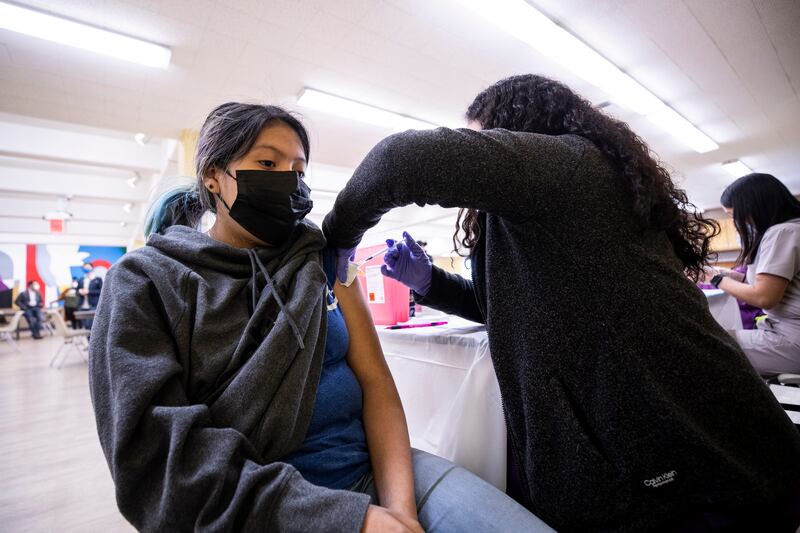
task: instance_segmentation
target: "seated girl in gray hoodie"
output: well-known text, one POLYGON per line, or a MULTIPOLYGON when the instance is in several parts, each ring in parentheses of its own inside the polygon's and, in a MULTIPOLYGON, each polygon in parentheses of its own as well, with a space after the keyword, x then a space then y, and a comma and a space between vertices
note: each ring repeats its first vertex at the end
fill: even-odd
POLYGON ((278 107, 229 103, 214 109, 200 131, 196 163, 198 180, 192 187, 171 189, 154 204, 147 218, 148 245, 126 255, 109 271, 97 311, 90 349, 90 384, 100 440, 114 480, 120 512, 138 529, 153 531, 212 530, 309 531, 551 531, 541 521, 493 487, 441 458, 410 449, 404 413, 359 287, 345 288, 335 280, 335 256, 326 250, 322 232, 305 218, 313 205, 303 177, 309 157, 308 134, 296 118, 278 107), (195 229, 204 211, 216 213, 216 221, 207 234, 195 229))

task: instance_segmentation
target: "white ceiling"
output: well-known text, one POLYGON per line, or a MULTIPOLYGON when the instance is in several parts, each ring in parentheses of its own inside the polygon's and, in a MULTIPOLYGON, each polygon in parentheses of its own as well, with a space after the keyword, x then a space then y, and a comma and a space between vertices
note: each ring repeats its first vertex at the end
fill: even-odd
MULTIPOLYGON (((198 128, 208 111, 223 101, 236 100, 279 103, 291 107, 304 85, 446 125, 458 125, 470 100, 488 84, 513 73, 536 72, 561 79, 598 104, 608 97, 508 35, 484 23, 454 0, 269 0, 27 0, 20 3, 169 46, 174 53, 168 71, 130 64, 0 29, 0 112, 0 194, 20 199, 0 202, 0 235, 38 234, 33 220, 66 189, 79 191, 72 203, 76 217, 68 231, 96 232, 125 244, 134 236, 151 175, 175 173, 175 156, 168 141, 185 128, 198 128), (79 156, 52 155, 50 143, 38 143, 32 127, 75 135, 71 145, 84 147, 79 156), (90 184, 92 179, 122 187, 135 170, 146 177, 140 191, 119 189, 132 197, 121 198, 90 184), (140 131, 155 137, 144 149, 133 143, 131 133, 140 131), (138 205, 132 214, 108 211, 129 201, 138 205), (51 194, 32 186, 49 178, 53 184, 51 194), (131 157, 123 160, 106 156, 112 146, 131 157), (130 218, 126 229, 118 225, 123 215, 130 218), (92 136, 110 138, 105 146, 92 136), (50 168, 33 168, 49 159, 50 168)), ((718 142, 721 149, 701 155, 693 152, 643 118, 613 105, 606 109, 631 124, 671 168, 694 202, 707 209, 716 206, 722 188, 732 180, 719 163, 736 157, 755 170, 773 173, 797 193, 800 188, 800 2, 791 0, 534 0, 530 1, 636 79, 718 142)), ((300 110, 312 134, 312 159, 317 165, 314 219, 320 219, 347 174, 376 142, 391 132, 311 110, 300 110)), ((444 247, 452 230, 452 212, 412 207, 390 215, 373 239, 409 228, 444 247), (437 223, 421 222, 441 216, 437 223)))

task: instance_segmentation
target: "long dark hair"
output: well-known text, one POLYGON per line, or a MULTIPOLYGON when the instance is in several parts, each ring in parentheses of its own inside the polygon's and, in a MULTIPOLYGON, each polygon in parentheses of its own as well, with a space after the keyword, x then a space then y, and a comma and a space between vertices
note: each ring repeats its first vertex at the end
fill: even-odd
POLYGON ((783 183, 772 175, 763 173, 751 173, 736 180, 723 191, 721 199, 722 205, 733 210, 733 219, 742 244, 742 248, 736 264, 749 264, 754 262, 764 235, 770 227, 800 217, 800 203, 783 183))
POLYGON ((163 232, 168 226, 181 225, 196 227, 202 215, 207 211, 216 212, 216 205, 210 192, 204 187, 203 178, 215 169, 223 169, 230 163, 244 156, 253 146, 262 130, 270 121, 280 121, 292 128, 300 139, 307 161, 310 161, 310 146, 308 134, 301 122, 289 112, 278 106, 229 102, 216 107, 207 117, 199 133, 195 163, 196 176, 193 183, 177 185, 165 191, 151 206, 145 219, 145 235, 163 232))
MULTIPOLYGON (((719 232, 719 225, 713 220, 704 218, 688 200, 685 191, 676 187, 667 171, 659 162, 644 141, 633 132, 626 123, 615 119, 596 108, 562 83, 536 75, 520 75, 501 80, 480 93, 468 108, 466 118, 479 124, 483 129, 502 128, 515 131, 553 135, 570 134, 580 135, 594 143, 613 163, 629 189, 633 210, 643 229, 664 230, 671 242, 674 250, 690 277, 696 279, 710 256, 709 240, 719 232)), ((453 241, 455 247, 472 248, 480 238, 477 211, 463 208, 459 212, 453 241), (465 232, 463 238, 458 238, 461 231, 465 232)))

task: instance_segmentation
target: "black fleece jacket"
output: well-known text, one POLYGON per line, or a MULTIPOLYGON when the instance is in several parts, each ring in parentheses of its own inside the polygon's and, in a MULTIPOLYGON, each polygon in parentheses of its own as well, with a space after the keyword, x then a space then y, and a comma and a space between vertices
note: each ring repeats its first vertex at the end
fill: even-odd
POLYGON ((414 203, 479 209, 482 233, 472 253, 472 282, 435 269, 431 289, 422 302, 485 323, 503 399, 510 444, 519 465, 532 511, 559 531, 651 531, 667 527, 671 520, 702 509, 734 509, 771 501, 800 477, 800 436, 734 341, 711 317, 705 297, 686 277, 665 233, 639 229, 622 179, 594 144, 576 135, 551 136, 495 130, 482 131, 440 129, 401 133, 385 139, 368 154, 336 201, 322 228, 331 246, 352 247, 390 209, 414 203))

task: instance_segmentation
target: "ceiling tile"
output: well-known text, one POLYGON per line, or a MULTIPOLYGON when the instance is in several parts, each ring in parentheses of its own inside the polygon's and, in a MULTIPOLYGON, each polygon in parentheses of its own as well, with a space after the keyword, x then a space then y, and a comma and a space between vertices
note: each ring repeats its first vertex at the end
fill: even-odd
POLYGON ((751 0, 684 0, 685 4, 712 38, 719 46, 724 47, 744 42, 756 41, 765 37, 766 32, 762 24, 758 23, 759 19, 758 14, 751 0))
MULTIPOLYGON (((607 96, 513 38, 487 24, 455 2, 351 0, 21 0, 26 4, 166 44, 174 50, 168 71, 150 69, 0 30, 0 110, 160 135, 175 135, 185 127, 198 127, 210 109, 228 98, 293 104, 295 95, 305 85, 433 120, 454 124, 477 92, 499 78, 515 73, 538 72, 561 79, 595 102, 607 96)), ((721 158, 743 154, 761 158, 785 172, 800 176, 798 89, 800 85, 800 4, 795 0, 647 0, 530 0, 723 143, 719 151, 697 155, 644 119, 618 107, 609 109, 643 135, 660 155, 690 180, 717 175, 701 167, 715 168, 721 158)), ((314 137, 314 154, 319 162, 353 166, 389 131, 302 109, 314 137)), ((704 200, 718 198, 718 190, 706 191, 701 178, 697 190, 704 200)))

